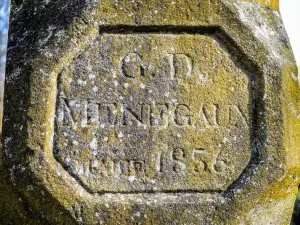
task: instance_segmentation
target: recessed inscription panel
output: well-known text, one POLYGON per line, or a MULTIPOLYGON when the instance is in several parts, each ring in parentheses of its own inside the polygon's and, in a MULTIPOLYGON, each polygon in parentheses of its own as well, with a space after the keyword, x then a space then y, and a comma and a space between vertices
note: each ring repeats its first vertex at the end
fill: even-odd
POLYGON ((249 77, 231 61, 229 54, 211 37, 194 34, 102 34, 89 48, 60 74, 58 86, 54 156, 61 165, 85 187, 92 192, 194 191, 215 191, 226 190, 241 174, 251 159, 251 94, 249 77))

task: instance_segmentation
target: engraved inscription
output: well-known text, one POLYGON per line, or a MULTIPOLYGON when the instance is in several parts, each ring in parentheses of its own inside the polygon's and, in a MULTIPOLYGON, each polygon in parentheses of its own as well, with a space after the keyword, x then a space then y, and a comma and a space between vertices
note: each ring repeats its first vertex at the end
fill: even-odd
POLYGON ((117 127, 142 125, 145 127, 156 127, 161 129, 165 129, 171 126, 188 126, 200 129, 204 129, 214 127, 247 126, 249 122, 244 111, 237 105, 224 105, 204 103, 199 102, 199 109, 195 109, 188 105, 180 103, 160 103, 156 104, 148 103, 140 103, 135 107, 125 105, 117 103, 100 103, 92 101, 82 101, 70 100, 62 97, 58 99, 60 107, 57 113, 59 115, 57 120, 65 126, 70 126, 71 129, 76 129, 78 125, 83 126, 89 125, 101 129, 100 125, 104 126, 117 127))
POLYGON ((142 63, 141 57, 138 54, 134 53, 130 53, 126 55, 122 62, 122 68, 123 74, 127 77, 131 78, 135 78, 139 76, 144 76, 145 71, 144 71, 145 69, 142 63))
POLYGON ((218 191, 225 190, 238 178, 249 162, 251 157, 252 105, 251 80, 231 59, 229 55, 213 38, 202 35, 190 34, 101 34, 84 53, 75 60, 60 74, 58 86, 54 156, 59 163, 86 188, 91 192, 189 191, 218 191))

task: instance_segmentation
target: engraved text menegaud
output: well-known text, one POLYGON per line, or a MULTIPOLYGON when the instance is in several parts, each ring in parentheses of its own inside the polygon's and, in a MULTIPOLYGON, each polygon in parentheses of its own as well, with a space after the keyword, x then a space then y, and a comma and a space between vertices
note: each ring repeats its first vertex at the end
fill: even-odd
POLYGON ((61 98, 59 103, 63 106, 58 113, 58 121, 63 122, 64 126, 70 126, 74 128, 78 126, 84 127, 91 125, 98 125, 99 127, 112 126, 133 126, 156 127, 161 129, 173 126, 189 126, 201 129, 202 128, 235 126, 237 123, 241 123, 247 126, 247 119, 242 109, 237 105, 223 105, 208 103, 199 103, 200 107, 196 109, 186 104, 180 103, 158 103, 154 104, 148 103, 138 103, 135 107, 118 103, 102 103, 86 100, 69 100, 61 98))
MULTIPOLYGON (((58 111, 58 121, 67 126, 77 127, 78 125, 84 127, 88 125, 113 126, 117 125, 121 126, 142 125, 146 127, 151 127, 166 128, 170 126, 188 126, 200 128, 206 128, 218 126, 225 126, 236 125, 237 121, 247 124, 247 120, 245 112, 246 109, 241 109, 240 105, 227 105, 210 102, 199 102, 197 107, 193 107, 185 102, 179 103, 175 99, 171 99, 167 102, 158 100, 150 102, 136 102, 127 104, 116 102, 103 102, 87 99, 74 100, 65 98, 60 95, 60 108, 58 111)), ((186 54, 166 54, 164 57, 166 64, 163 65, 168 69, 167 73, 169 79, 183 79, 191 76, 192 70, 192 61, 186 54)), ((121 64, 123 75, 128 79, 132 79, 143 76, 149 76, 140 56, 134 53, 130 53, 123 58, 121 64)))

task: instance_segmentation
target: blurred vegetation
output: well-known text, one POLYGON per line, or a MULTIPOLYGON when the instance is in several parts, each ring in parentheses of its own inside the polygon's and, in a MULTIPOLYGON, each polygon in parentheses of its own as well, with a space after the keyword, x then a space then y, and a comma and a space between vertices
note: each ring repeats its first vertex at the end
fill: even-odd
POLYGON ((4 87, 4 83, 1 79, 0 84, 0 134, 1 136, 2 126, 3 110, 3 93, 4 87))

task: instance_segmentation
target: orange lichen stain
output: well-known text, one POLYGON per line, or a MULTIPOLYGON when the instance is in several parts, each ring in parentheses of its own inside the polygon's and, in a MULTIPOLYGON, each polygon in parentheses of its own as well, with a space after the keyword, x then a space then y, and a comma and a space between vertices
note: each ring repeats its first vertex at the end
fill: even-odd
POLYGON ((247 2, 251 2, 261 4, 276 10, 279 10, 279 0, 241 0, 247 2))

